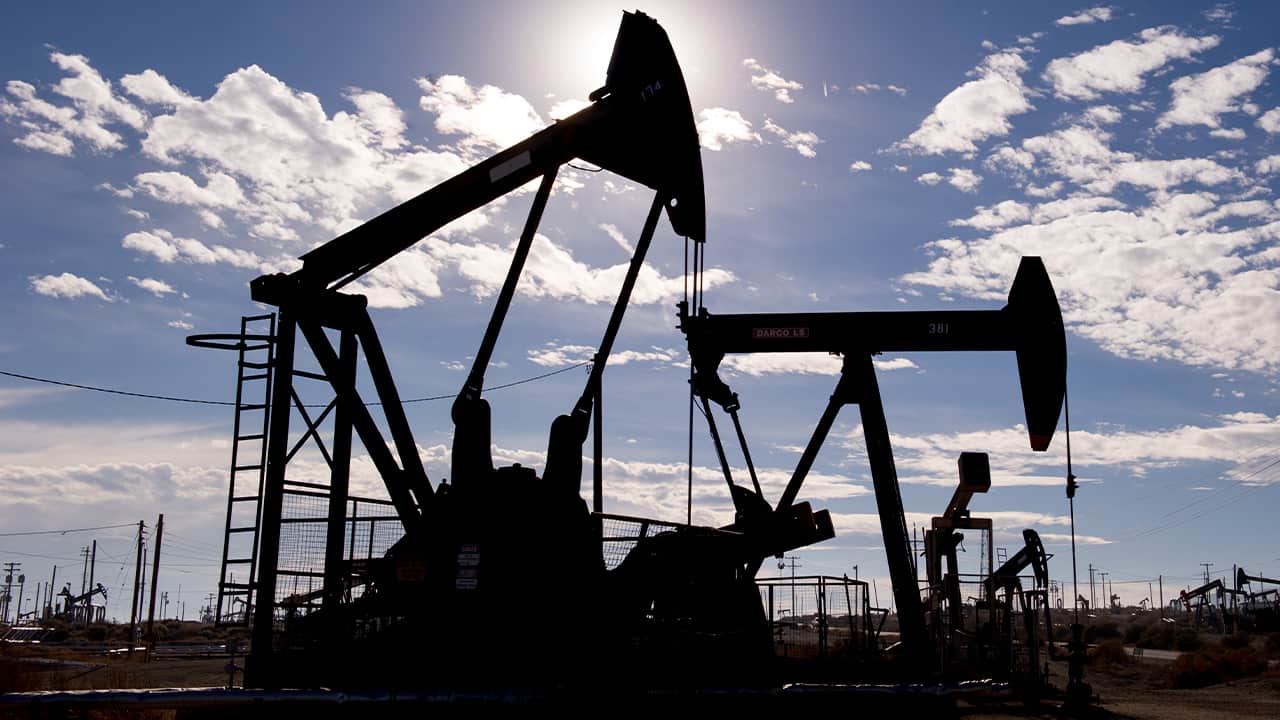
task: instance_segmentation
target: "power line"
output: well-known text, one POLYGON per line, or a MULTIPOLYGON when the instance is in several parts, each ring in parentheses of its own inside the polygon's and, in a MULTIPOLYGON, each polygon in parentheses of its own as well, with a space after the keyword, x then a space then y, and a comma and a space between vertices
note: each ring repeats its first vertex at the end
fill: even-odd
MULTIPOLYGON (((14 554, 26 557, 32 557, 60 561, 65 561, 79 566, 79 560, 75 558, 64 557, 32 553, 13 550, 8 550, 0 549, 0 554, 14 554)), ((69 567, 72 565, 59 565, 56 567, 69 567)))
MULTIPOLYGON (((136 392, 69 382, 0 370, 1 375, 34 382, 118 395, 182 403, 221 406, 234 406, 235 402, 202 399, 136 392)), ((566 372, 591 365, 591 361, 584 361, 579 363, 548 372, 488 388, 490 391, 509 388, 544 379, 566 372)), ((453 399, 457 395, 449 394, 402 400, 403 404, 453 399)), ((381 402, 367 402, 365 406, 380 406, 381 402)), ((309 404, 304 407, 327 407, 322 404, 309 404)))
POLYGON ((1272 477, 1263 477, 1261 482, 1247 483, 1264 472, 1280 465, 1280 456, 1273 460, 1269 457, 1264 459, 1265 465, 1241 477, 1234 478, 1236 493, 1224 499, 1215 492, 1212 496, 1193 502, 1174 511, 1163 515, 1161 519, 1171 518, 1167 521, 1158 523, 1154 526, 1126 537, 1122 540, 1132 540, 1157 534, 1183 525, 1225 508, 1238 502, 1257 490, 1273 487, 1277 484, 1272 477), (1210 500, 1222 501, 1214 505, 1208 506, 1189 516, 1176 519, 1172 517, 1198 504, 1210 500))
POLYGON ((130 527, 134 524, 130 523, 128 524, 123 524, 83 528, 56 530, 10 532, 0 533, 0 537, 12 537, 56 534, 61 535, 71 533, 84 532, 108 529, 113 529, 130 527))

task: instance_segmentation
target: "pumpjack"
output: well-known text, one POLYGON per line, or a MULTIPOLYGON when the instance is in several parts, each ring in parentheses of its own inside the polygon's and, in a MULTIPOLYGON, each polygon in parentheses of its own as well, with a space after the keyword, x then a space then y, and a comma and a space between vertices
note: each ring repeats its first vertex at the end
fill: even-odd
POLYGON ((1221 579, 1215 579, 1194 589, 1180 591, 1179 598, 1185 611, 1192 619, 1194 625, 1208 624, 1220 632, 1226 633, 1226 622, 1223 616, 1224 604, 1224 596, 1235 592, 1225 586, 1221 579), (1216 595, 1216 604, 1210 598, 1210 594, 1216 595))
POLYGON ((1241 567, 1237 567, 1235 581, 1236 598, 1239 604, 1237 608, 1240 620, 1250 629, 1257 632, 1273 631, 1280 628, 1280 589, 1273 587, 1269 589, 1256 589, 1255 584, 1280 586, 1280 580, 1257 575, 1250 575, 1241 567))
POLYGON ((942 515, 932 518, 931 527, 925 532, 924 553, 929 595, 926 605, 933 637, 945 668, 951 659, 964 655, 972 663, 975 659, 971 653, 963 653, 960 646, 963 638, 974 636, 966 629, 965 607, 962 596, 958 551, 965 537, 957 530, 975 530, 984 535, 983 545, 988 549, 984 567, 992 568, 992 521, 988 518, 974 518, 967 506, 974 494, 988 492, 991 486, 989 458, 986 453, 964 452, 958 457, 959 484, 942 515))
POLYGON ((820 518, 795 515, 789 533, 760 539, 734 529, 675 526, 640 539, 619 566, 607 571, 601 552, 601 526, 581 496, 582 456, 604 369, 647 252, 665 209, 673 230, 699 249, 706 239, 703 180, 697 132, 685 82, 666 34, 656 21, 638 12, 623 15, 603 87, 590 94, 590 106, 305 254, 298 271, 260 276, 250 283, 252 299, 278 309, 258 555, 252 614, 252 650, 246 663, 247 686, 315 685, 428 687, 511 686, 538 687, 597 682, 751 683, 741 667, 764 668, 772 646, 754 580, 753 559, 797 547, 823 535, 820 518), (560 166, 578 158, 654 190, 654 196, 583 390, 570 410, 552 421, 544 468, 496 467, 491 452, 491 407, 483 395, 486 372, 560 166), (432 488, 364 297, 341 290, 443 225, 534 180, 540 182, 470 371, 450 410, 454 426, 450 478, 432 488), (330 484, 323 488, 329 507, 322 590, 281 598, 277 587, 286 463, 292 455, 289 418, 295 404, 312 434, 320 421, 311 421, 291 385, 298 376, 327 381, 336 397, 330 484), (343 553, 353 431, 377 468, 404 533, 385 555, 355 569, 343 553), (355 380, 360 350, 391 438, 385 438, 355 380), (299 334, 323 372, 311 373, 294 368, 299 334), (318 612, 294 612, 321 596, 318 612), (281 633, 282 610, 291 618, 290 631, 281 633))
POLYGON ((924 672, 935 668, 935 660, 912 558, 912 549, 872 356, 885 352, 954 351, 1015 351, 1029 439, 1033 451, 1046 451, 1054 434, 1065 397, 1066 375, 1065 333, 1058 301, 1044 266, 1039 257, 1023 257, 1014 279, 1006 307, 999 310, 740 314, 712 314, 705 308, 680 304, 680 326, 686 335, 691 359, 693 392, 700 398, 739 519, 733 528, 762 537, 780 536, 796 512, 800 489, 843 405, 859 404, 880 523, 898 612, 902 641, 909 664, 924 672), (843 356, 839 380, 780 498, 772 507, 760 493, 739 417, 740 398, 717 374, 726 353, 760 353, 764 352, 826 352, 843 356), (749 489, 736 484, 725 458, 710 406, 713 401, 731 417, 754 486, 749 489))
POLYGON ((1024 547, 993 572, 987 583, 987 597, 992 611, 991 628, 996 637, 997 663, 1002 674, 1022 680, 1025 687, 1039 687, 1047 680, 1047 667, 1043 673, 1040 666, 1041 646, 1038 630, 1039 616, 1043 612, 1045 635, 1049 656, 1054 657, 1052 616, 1048 600, 1049 577, 1047 561, 1051 556, 1046 553, 1038 534, 1034 529, 1023 529, 1024 547), (1016 607, 1020 610, 1024 622, 1025 642, 1021 644, 1025 654, 1020 659, 1012 623, 1016 607), (1023 588, 1020 574, 1030 567, 1033 572, 1033 588, 1023 588))
POLYGON ((61 615, 74 622, 90 623, 103 621, 105 614, 105 601, 107 597, 107 591, 101 583, 97 583, 95 587, 82 594, 76 595, 71 592, 69 583, 57 595, 63 599, 61 615), (92 600, 95 595, 101 595, 104 601, 104 605, 93 605, 92 600))
POLYGON ((982 545, 988 548, 984 566, 992 568, 992 519, 972 516, 967 506, 975 493, 987 493, 992 485, 987 453, 965 452, 959 456, 959 484, 942 515, 933 518, 924 543, 929 592, 925 608, 943 674, 982 672, 992 672, 996 677, 1014 679, 1023 688, 1038 688, 1046 678, 1038 670, 1041 644, 1037 618, 1043 610, 1045 634, 1050 657, 1054 652, 1049 600, 1048 554, 1034 529, 1023 530, 1024 547, 982 579, 982 593, 973 606, 975 627, 966 627, 966 607, 961 596, 961 579, 957 551, 965 537, 957 530, 976 530, 985 535, 982 545), (1018 643, 1013 629, 1013 615, 1022 614, 1025 641, 1018 643), (1021 574, 1030 567, 1034 586, 1025 589, 1021 574), (980 615, 985 608, 988 622, 981 624, 980 615))

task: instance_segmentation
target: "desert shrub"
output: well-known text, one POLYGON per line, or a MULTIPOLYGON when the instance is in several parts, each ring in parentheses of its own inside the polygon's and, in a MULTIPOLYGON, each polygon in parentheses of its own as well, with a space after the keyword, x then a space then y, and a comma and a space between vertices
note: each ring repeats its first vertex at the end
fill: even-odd
POLYGON ((1272 632, 1267 637, 1264 646, 1267 651, 1273 654, 1280 654, 1280 632, 1272 632))
POLYGON ((1105 640, 1089 650, 1089 657, 1091 662, 1098 665, 1117 665, 1128 664, 1132 661, 1120 639, 1113 638, 1105 640))
POLYGON ((108 628, 105 624, 93 624, 88 627, 85 632, 85 636, 89 641, 100 642, 107 640, 108 628))
POLYGON ((1124 642, 1127 644, 1134 644, 1138 643, 1142 636, 1149 626, 1147 624, 1133 623, 1126 627, 1124 634, 1124 642))
POLYGON ((1093 643, 1112 638, 1122 638, 1124 634, 1120 631, 1118 623, 1112 621, 1105 621, 1089 626, 1085 629, 1085 638, 1086 642, 1093 643))
POLYGON ((1174 642, 1174 649, 1184 653, 1199 650, 1204 644, 1196 631, 1185 629, 1181 629, 1177 631, 1174 642))
POLYGON ((40 685, 39 668, 30 664, 5 658, 0 658, 0 693, 11 692, 18 692, 43 689, 40 685))
POLYGON ((1251 636, 1243 632, 1238 632, 1233 634, 1225 636, 1221 639, 1221 645, 1229 649, 1239 649, 1251 646, 1251 636))
POLYGON ((1169 650, 1174 647, 1177 631, 1173 624, 1161 622, 1152 624, 1143 628, 1141 636, 1136 643, 1139 648, 1169 650))
POLYGON ((1169 667, 1166 678, 1169 686, 1175 688, 1198 688, 1261 674, 1267 670, 1268 663, 1258 652, 1250 648, 1230 649, 1219 646, 1209 645, 1196 651, 1183 653, 1169 667))

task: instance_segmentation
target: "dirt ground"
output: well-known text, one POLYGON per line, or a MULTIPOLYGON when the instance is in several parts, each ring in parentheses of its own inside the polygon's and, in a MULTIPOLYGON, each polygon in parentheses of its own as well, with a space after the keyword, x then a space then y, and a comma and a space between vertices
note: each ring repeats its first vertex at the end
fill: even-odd
MULTIPOLYGON (((1086 679, 1101 702, 1088 717, 1111 718, 1118 720, 1167 720, 1260 719, 1275 720, 1280 717, 1280 678, 1259 677, 1196 689, 1170 689, 1166 687, 1167 661, 1146 659, 1123 665, 1090 666, 1086 671, 1086 679)), ((961 702, 961 717, 973 720, 1003 720, 1015 718, 1059 718, 1059 702, 1049 699, 1034 708, 1008 703, 994 705, 961 702)), ((1051 665, 1051 682, 1061 690, 1066 681, 1066 664, 1054 661, 1051 665)))
POLYGON ((227 658, 162 659, 144 663, 141 652, 132 657, 112 657, 81 652, 70 652, 57 649, 33 650, 25 648, 19 652, 8 651, 0 655, 0 692, 16 692, 56 690, 122 689, 226 686, 228 676, 225 670, 227 658))
MULTIPOLYGON (((1103 702, 1091 716, 1129 720, 1188 720, 1204 718, 1280 718, 1280 678, 1261 677, 1198 689, 1177 690, 1164 688, 1167 660, 1143 659, 1132 662, 1088 667, 1086 679, 1103 702)), ((111 657, 47 648, 0 649, 0 692, 128 688, 226 687, 226 657, 173 659, 159 659, 144 664, 141 657, 111 657)), ((1002 720, 1006 718, 1059 718, 1056 701, 1049 699, 1032 708, 1017 702, 960 702, 958 710, 960 716, 974 720, 1002 720)), ((1066 663, 1051 663, 1051 682, 1060 688, 1065 684, 1066 663)))

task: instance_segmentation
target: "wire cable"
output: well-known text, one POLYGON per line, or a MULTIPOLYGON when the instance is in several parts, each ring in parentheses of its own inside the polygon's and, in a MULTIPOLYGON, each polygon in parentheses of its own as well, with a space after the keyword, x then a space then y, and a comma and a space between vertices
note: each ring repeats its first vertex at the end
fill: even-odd
POLYGON ((98 530, 124 528, 136 526, 136 523, 121 524, 95 527, 55 530, 27 531, 0 533, 0 537, 12 537, 42 535, 64 535, 70 533, 85 532, 98 530))
MULTIPOLYGON (((98 392, 140 398, 194 404, 225 406, 235 406, 235 401, 225 401, 190 398, 128 391, 56 380, 0 370, 0 375, 29 381, 98 392)), ((488 388, 489 391, 509 388, 544 379, 590 365, 590 360, 574 364, 548 372, 488 388)), ((402 404, 436 401, 452 399, 456 396, 449 394, 402 400, 402 404)), ((381 406, 381 402, 367 402, 365 406, 381 406)), ((308 404, 304 407, 326 407, 326 404, 308 404)))

